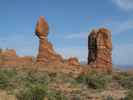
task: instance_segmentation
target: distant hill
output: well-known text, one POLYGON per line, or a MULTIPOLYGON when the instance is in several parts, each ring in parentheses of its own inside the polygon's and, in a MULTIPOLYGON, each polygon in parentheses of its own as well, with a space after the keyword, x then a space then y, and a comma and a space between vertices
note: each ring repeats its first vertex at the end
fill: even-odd
POLYGON ((133 65, 113 65, 113 68, 115 68, 118 69, 116 68, 123 70, 128 70, 133 69, 133 65))

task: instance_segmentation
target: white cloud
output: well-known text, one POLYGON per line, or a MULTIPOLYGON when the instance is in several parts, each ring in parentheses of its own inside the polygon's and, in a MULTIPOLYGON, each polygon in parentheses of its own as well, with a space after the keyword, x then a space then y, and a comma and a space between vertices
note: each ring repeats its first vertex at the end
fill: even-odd
POLYGON ((81 32, 79 33, 75 33, 69 34, 64 38, 67 39, 83 39, 88 37, 89 32, 81 32))
POLYGON ((116 45, 113 50, 113 61, 115 64, 128 65, 133 65, 133 44, 125 44, 121 45, 116 45))
POLYGON ((111 23, 110 25, 112 26, 112 30, 114 34, 119 34, 125 32, 129 30, 133 30, 133 19, 129 19, 125 21, 121 21, 117 22, 119 21, 111 23))
POLYGON ((113 0, 114 3, 124 10, 129 11, 133 10, 133 0, 113 0))
MULTIPOLYGON (((119 21, 113 21, 109 24, 104 26, 108 28, 112 31, 112 33, 113 35, 118 34, 120 34, 126 32, 130 30, 133 30, 133 19, 127 19, 129 20, 119 21)), ((90 32, 81 32, 83 33, 79 32, 81 33, 76 33, 68 34, 63 38, 66 39, 72 39, 70 40, 77 39, 87 39, 90 32)))

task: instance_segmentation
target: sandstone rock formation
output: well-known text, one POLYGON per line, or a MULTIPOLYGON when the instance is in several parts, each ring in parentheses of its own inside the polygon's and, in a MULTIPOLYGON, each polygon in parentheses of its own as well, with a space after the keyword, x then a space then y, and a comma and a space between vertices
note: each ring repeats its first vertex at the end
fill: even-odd
POLYGON ((38 21, 37 23, 35 32, 38 38, 39 38, 39 43, 40 41, 39 46, 39 52, 37 57, 37 61, 35 62, 40 63, 47 63, 60 62, 62 61, 62 57, 60 55, 56 54, 51 43, 49 42, 47 36, 48 36, 49 28, 49 27, 43 16, 41 16, 38 21))
POLYGON ((32 64, 33 62, 33 58, 30 56, 25 56, 23 57, 17 57, 16 62, 18 62, 20 64, 32 64))
POLYGON ((102 28, 98 30, 93 30, 90 34, 88 38, 88 47, 89 51, 88 58, 88 64, 89 64, 94 67, 101 69, 110 71, 112 68, 112 44, 111 37, 111 33, 108 29, 104 28, 102 28))
POLYGON ((31 64, 33 62, 32 57, 28 56, 21 57, 17 56, 16 51, 13 49, 5 49, 7 50, 2 50, 0 53, 0 65, 18 65, 27 64, 31 64))
POLYGON ((2 50, 0 54, 1 56, 10 57, 17 57, 16 51, 13 49, 7 49, 3 51, 2 50))
POLYGON ((69 65, 78 66, 80 66, 80 64, 77 58, 73 57, 72 57, 67 60, 67 61, 69 65))
POLYGON ((10 62, 11 64, 15 64, 17 62, 15 61, 17 57, 16 51, 12 49, 7 49, 5 50, 1 50, 0 57, 0 65, 4 65, 10 62))
POLYGON ((93 63, 96 61, 96 57, 97 51, 96 52, 97 48, 96 41, 97 34, 97 30, 92 30, 92 31, 89 36, 88 39, 88 52, 89 50, 88 57, 88 64, 93 63))

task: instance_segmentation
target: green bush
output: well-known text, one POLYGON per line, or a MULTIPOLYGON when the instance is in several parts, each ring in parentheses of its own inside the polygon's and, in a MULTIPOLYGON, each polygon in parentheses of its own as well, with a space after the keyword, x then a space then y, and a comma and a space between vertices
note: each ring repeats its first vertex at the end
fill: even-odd
POLYGON ((96 74, 98 73, 91 73, 93 74, 90 73, 86 75, 81 75, 81 76, 77 78, 77 81, 85 84, 89 87, 87 88, 98 89, 102 89, 106 88, 108 84, 111 80, 111 76, 107 74, 101 73, 96 74))
POLYGON ((30 72, 27 73, 26 81, 31 82, 29 83, 34 83, 47 84, 50 82, 50 78, 48 74, 49 73, 38 72, 36 73, 30 72))
POLYGON ((52 91, 48 92, 48 96, 47 94, 48 100, 68 100, 66 96, 63 94, 59 92, 55 91, 52 91))
POLYGON ((26 87, 18 92, 16 95, 17 99, 20 100, 43 100, 46 95, 47 95, 47 90, 48 92, 47 86, 40 84, 32 84, 28 87, 26 87))
POLYGON ((119 74, 118 74, 116 78, 115 76, 115 78, 121 86, 127 89, 131 89, 132 88, 133 90, 133 76, 128 74, 127 72, 123 72, 119 74))
POLYGON ((111 96, 107 96, 104 100, 113 100, 115 99, 111 96))
POLYGON ((57 81, 59 79, 63 81, 64 78, 62 77, 65 77, 65 80, 67 80, 67 76, 66 75, 64 76, 62 74, 58 75, 54 74, 50 74, 46 72, 36 72, 36 73, 31 70, 19 71, 14 70, 10 69, 1 69, 0 72, 0 89, 6 89, 12 94, 16 95, 17 99, 20 100, 43 100, 45 96, 49 100, 67 100, 67 98, 61 93, 53 90, 49 90, 48 87, 48 83, 52 81, 50 80, 54 79, 55 81, 53 81, 53 82, 57 81))
POLYGON ((57 82, 68 83, 69 81, 70 84, 77 85, 77 81, 75 80, 76 79, 71 76, 70 77, 70 73, 69 75, 64 73, 56 73, 56 76, 55 74, 51 74, 49 75, 52 83, 53 81, 54 83, 57 82))
POLYGON ((6 88, 10 85, 12 80, 15 76, 17 74, 15 70, 0 70, 0 88, 4 89, 3 88, 5 89, 6 88))
POLYGON ((43 84, 32 84, 28 87, 26 87, 16 92, 18 93, 15 94, 18 100, 44 100, 44 98, 47 98, 49 100, 67 100, 67 98, 61 93, 56 91, 52 91, 48 90, 48 89, 47 85, 43 84))
POLYGON ((133 100, 133 90, 130 90, 127 95, 123 100, 133 100))
POLYGON ((8 79, 8 78, 5 74, 1 73, 0 74, 0 88, 2 89, 7 87, 9 82, 8 79))

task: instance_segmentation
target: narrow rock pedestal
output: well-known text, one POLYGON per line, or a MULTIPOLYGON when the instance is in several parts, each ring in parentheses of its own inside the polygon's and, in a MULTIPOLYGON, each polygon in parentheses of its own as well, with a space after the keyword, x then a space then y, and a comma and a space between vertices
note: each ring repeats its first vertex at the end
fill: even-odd
POLYGON ((112 69, 112 46, 111 33, 108 29, 104 28, 100 28, 99 30, 93 30, 90 34, 88 38, 88 47, 89 51, 88 56, 88 64, 94 68, 99 69, 105 70, 107 71, 111 71, 112 69))

